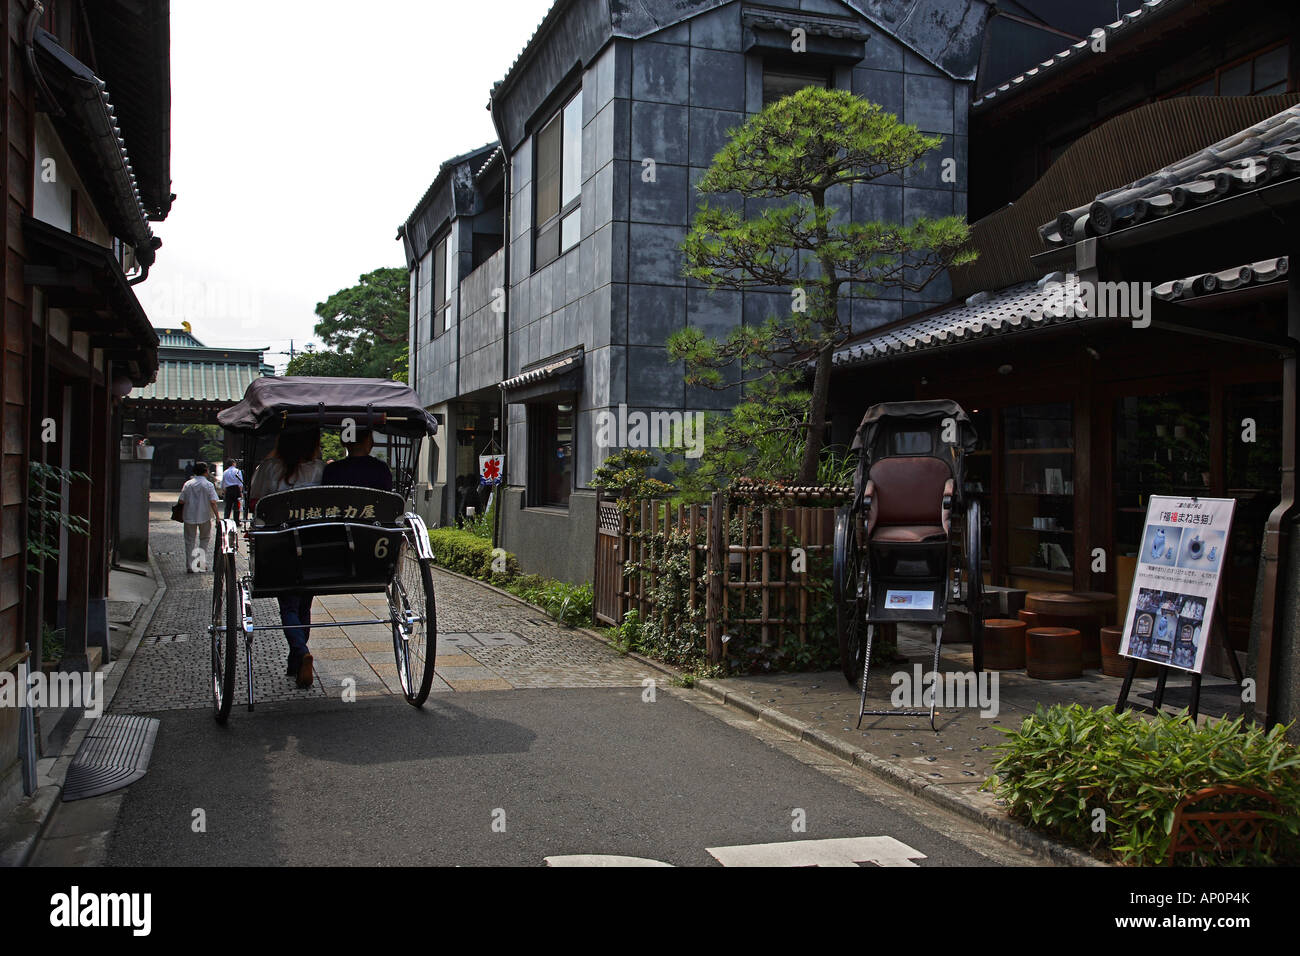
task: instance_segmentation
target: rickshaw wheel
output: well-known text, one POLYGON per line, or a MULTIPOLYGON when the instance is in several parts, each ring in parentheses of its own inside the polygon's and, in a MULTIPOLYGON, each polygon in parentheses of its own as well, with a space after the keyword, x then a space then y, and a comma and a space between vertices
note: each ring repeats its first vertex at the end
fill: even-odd
POLYGON ((435 668, 436 642, 436 612, 430 560, 419 557, 413 544, 405 539, 393 579, 387 591, 397 668, 405 699, 414 706, 421 707, 429 695, 435 668), (409 625, 403 627, 409 613, 409 625))
POLYGON ((835 527, 833 571, 837 634, 843 674, 850 685, 856 687, 865 665, 865 654, 862 595, 862 558, 849 509, 846 505, 837 511, 835 527))
POLYGON ((218 723, 225 723, 229 715, 233 699, 237 654, 238 637, 241 631, 241 607, 238 594, 238 585, 234 555, 218 554, 214 562, 213 597, 211 624, 211 657, 214 716, 218 723), (218 629, 224 626, 224 632, 218 629))
POLYGON ((967 584, 965 596, 966 609, 970 616, 971 626, 971 637, 976 672, 982 671, 982 644, 984 613, 983 600, 982 551, 981 537, 982 531, 980 503, 976 500, 969 500, 966 510, 965 557, 967 574, 967 584))

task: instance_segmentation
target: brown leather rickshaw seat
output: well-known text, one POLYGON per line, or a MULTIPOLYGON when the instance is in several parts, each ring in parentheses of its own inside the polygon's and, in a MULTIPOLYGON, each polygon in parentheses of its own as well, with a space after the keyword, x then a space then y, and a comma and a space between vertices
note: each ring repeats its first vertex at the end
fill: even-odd
POLYGON ((878 525, 871 534, 872 540, 879 542, 918 543, 943 540, 947 538, 947 533, 943 527, 939 526, 917 525, 878 525))
POLYGON ((945 540, 948 534, 943 506, 944 495, 951 492, 952 476, 948 465, 935 457, 917 457, 882 458, 870 468, 869 487, 873 501, 869 519, 869 537, 875 542, 918 543, 945 540))

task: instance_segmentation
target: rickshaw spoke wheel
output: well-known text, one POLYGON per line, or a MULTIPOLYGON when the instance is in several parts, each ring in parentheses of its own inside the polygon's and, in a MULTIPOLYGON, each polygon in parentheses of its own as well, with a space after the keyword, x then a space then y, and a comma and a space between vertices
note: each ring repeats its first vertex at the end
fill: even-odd
POLYGON ((430 560, 421 558, 411 542, 404 539, 393 579, 387 591, 397 670, 405 699, 414 706, 421 707, 429 694, 434 673, 436 646, 436 616, 430 560))
POLYGON ((211 621, 211 661, 214 716, 218 723, 226 723, 232 704, 237 658, 237 645, 241 627, 242 612, 234 556, 218 553, 214 563, 212 612, 211 621))
POLYGON ((837 514, 835 527, 833 576, 834 580, 837 634, 843 674, 850 685, 856 687, 865 665, 864 620, 866 611, 867 589, 864 559, 858 546, 854 517, 845 506, 837 514))

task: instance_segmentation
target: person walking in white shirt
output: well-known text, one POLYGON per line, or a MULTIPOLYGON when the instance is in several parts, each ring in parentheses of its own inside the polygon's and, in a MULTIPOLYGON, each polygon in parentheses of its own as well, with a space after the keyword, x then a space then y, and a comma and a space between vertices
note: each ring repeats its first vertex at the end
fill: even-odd
POLYGON ((219 499, 215 486, 207 477, 208 467, 206 463, 200 462, 194 466, 194 476, 185 483, 180 492, 184 532, 186 573, 204 572, 210 565, 213 520, 221 518, 218 506, 219 499), (196 551, 196 538, 201 544, 202 551, 196 551))
POLYGON ((226 461, 226 466, 221 477, 221 486, 225 504, 225 518, 230 519, 233 510, 236 523, 240 520, 240 504, 244 491, 244 479, 243 474, 234 461, 226 461))

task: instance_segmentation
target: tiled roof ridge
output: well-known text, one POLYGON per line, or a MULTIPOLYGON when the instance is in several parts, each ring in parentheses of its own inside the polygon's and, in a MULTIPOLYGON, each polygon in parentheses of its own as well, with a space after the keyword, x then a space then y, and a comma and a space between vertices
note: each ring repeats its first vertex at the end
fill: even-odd
POLYGON ((500 149, 499 144, 495 139, 481 146, 445 160, 440 164, 438 170, 429 186, 400 226, 399 231, 413 220, 425 204, 443 182, 452 169, 469 159, 490 149, 500 149))
POLYGON ((1116 229, 1226 197, 1300 174, 1300 103, 1122 187, 1103 192, 1086 205, 1060 212, 1055 219, 1038 227, 1043 243, 1053 247, 1066 246, 1090 235, 1104 235, 1116 229))
POLYGON ((1162 283, 1152 287, 1152 295, 1164 301, 1179 301, 1219 292, 1230 291, 1244 286, 1267 284, 1285 278, 1289 271, 1289 257, 1281 256, 1215 272, 1200 273, 1185 278, 1162 283))
POLYGON ((1068 311, 1063 315, 1054 315, 1048 308, 1056 293, 1045 286, 1051 275, 1039 280, 1023 282, 992 293, 981 292, 971 296, 963 303, 883 329, 855 344, 841 349, 833 356, 835 366, 851 366, 892 355, 914 352, 946 344, 1025 329, 1066 323, 1087 317, 1076 311, 1068 311))
POLYGON ((1130 11, 1112 23, 1094 27, 1087 37, 1069 46, 1032 68, 995 86, 974 99, 971 106, 972 111, 986 107, 996 99, 1000 102, 1013 93, 1032 85, 1043 78, 1059 75, 1063 67, 1076 66, 1098 54, 1093 45, 1099 39, 1104 39, 1103 51, 1108 48, 1112 39, 1124 35, 1149 23, 1154 12, 1167 13, 1185 4, 1190 0, 1144 0, 1137 9, 1130 11))
MULTIPOLYGON (((492 85, 490 99, 494 98, 511 84, 518 69, 531 55, 535 47, 558 22, 565 11, 580 0, 555 0, 520 52, 511 63, 502 78, 492 85)), ((917 47, 906 38, 898 35, 869 10, 862 0, 840 0, 844 5, 870 23, 887 36, 950 78, 971 80, 973 76, 959 76, 937 61, 929 54, 917 47)), ((611 38, 639 39, 719 8, 732 0, 722 0, 714 5, 691 12, 683 12, 665 22, 652 19, 655 25, 650 29, 637 34, 621 32, 611 21, 611 38)), ((810 20, 826 21, 828 17, 809 10, 805 16, 810 20)), ((791 15, 805 15, 804 11, 792 10, 791 15)), ((647 6, 642 2, 641 10, 650 16, 647 6)), ((1179 0, 1155 0, 1155 2, 1179 2, 1179 0)), ((775 14, 782 11, 770 10, 775 14)))

